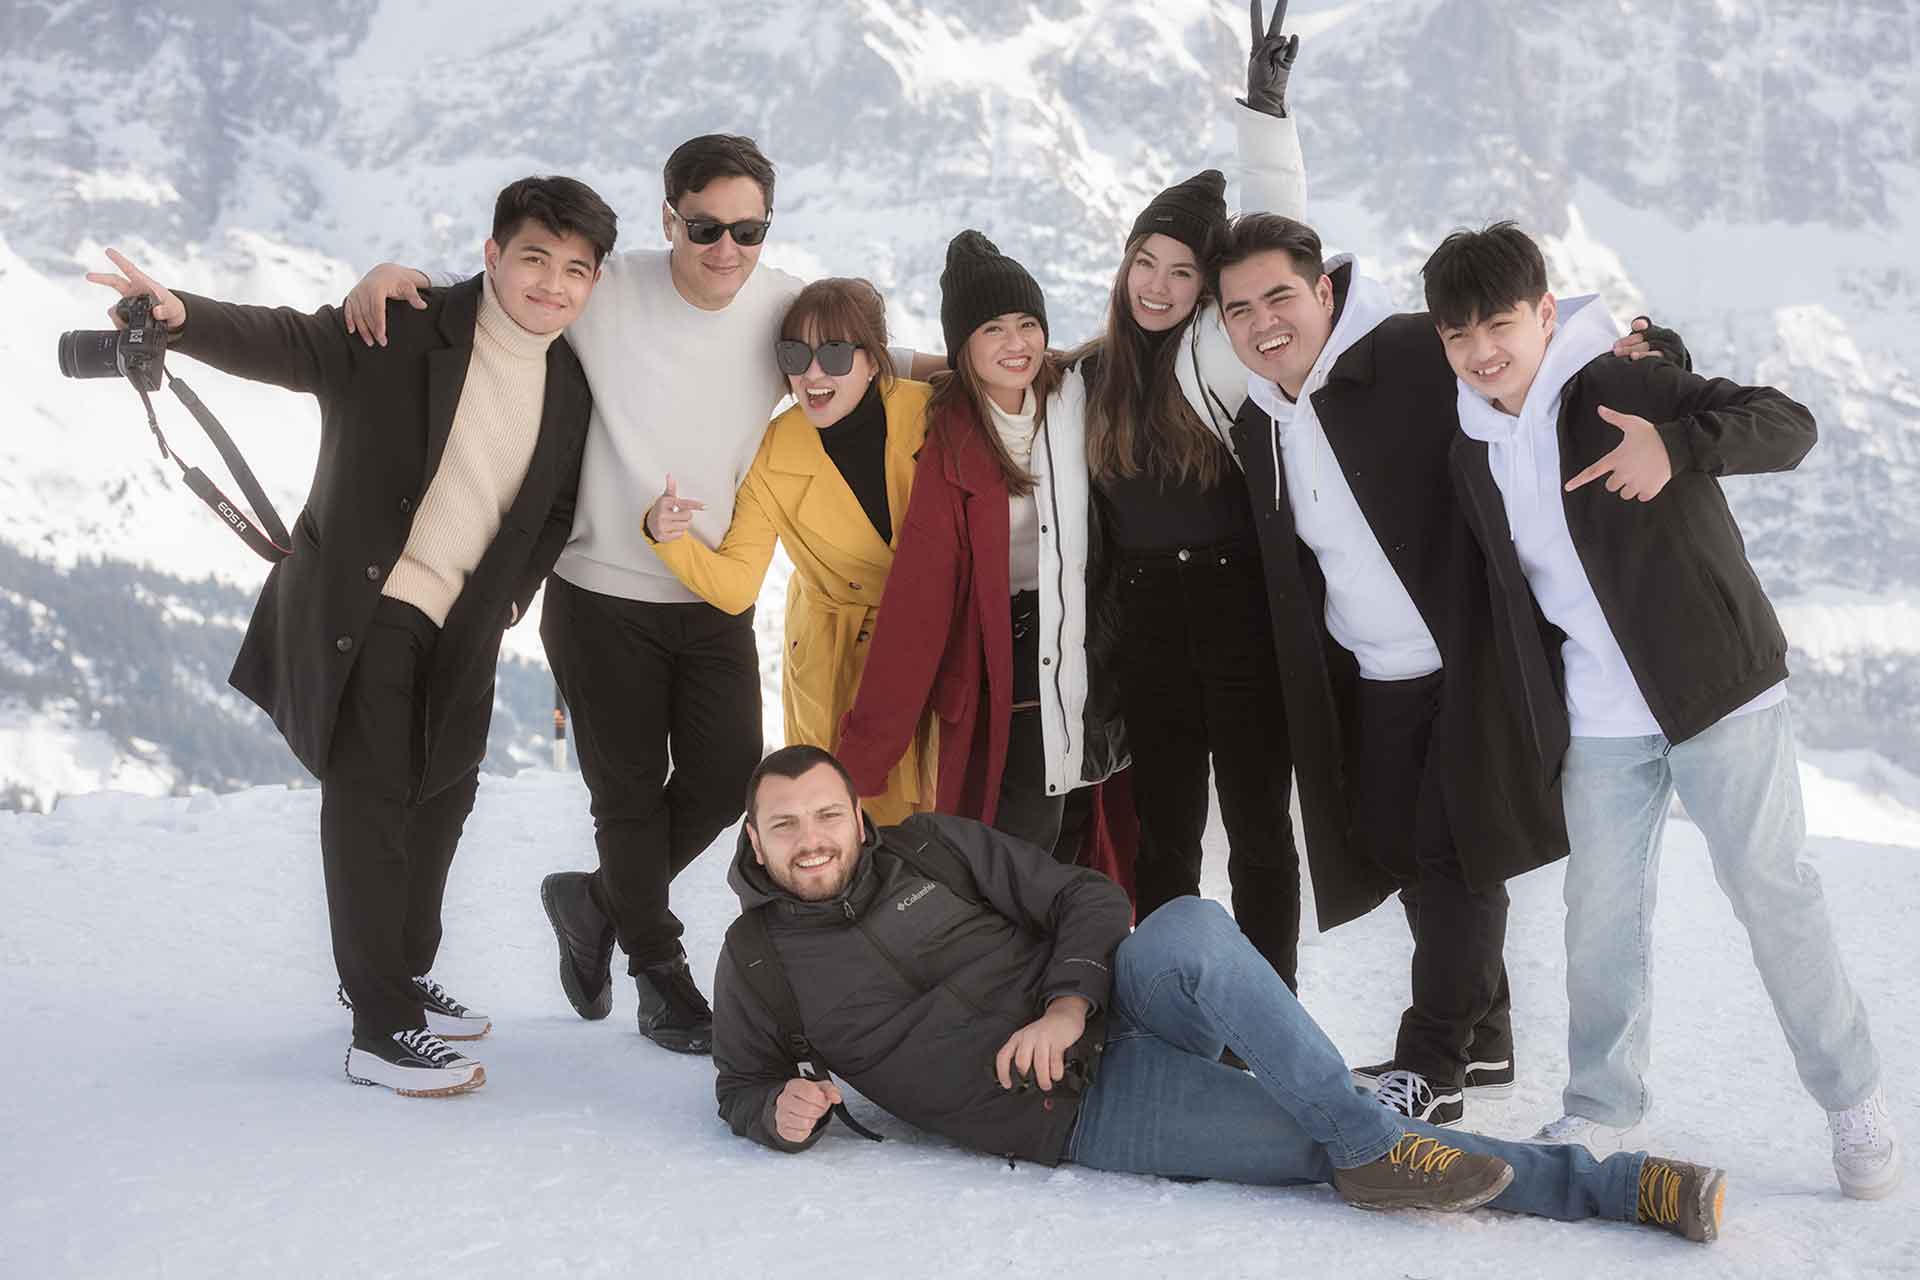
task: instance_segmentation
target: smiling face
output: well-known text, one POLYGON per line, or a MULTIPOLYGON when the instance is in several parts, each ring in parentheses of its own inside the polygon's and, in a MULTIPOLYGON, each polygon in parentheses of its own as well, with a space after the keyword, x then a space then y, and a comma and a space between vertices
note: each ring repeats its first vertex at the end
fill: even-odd
POLYGON ((764 245, 740 246, 729 231, 707 246, 695 244, 687 234, 686 221, 709 219, 727 223, 768 218, 768 211, 761 185, 749 176, 717 177, 701 189, 683 192, 676 206, 663 204, 663 230, 670 243, 670 271, 677 288, 688 301, 705 310, 719 310, 728 305, 750 277, 764 245))
POLYGON ((769 772, 759 781, 747 830, 757 861, 779 887, 805 901, 824 901, 840 895, 850 881, 862 855, 863 827, 859 809, 842 777, 830 764, 821 763, 791 779, 769 772))
POLYGON ((1039 370, 1046 343, 1046 329, 1036 317, 1023 312, 1011 312, 994 317, 975 329, 965 344, 964 353, 976 379, 995 403, 1005 412, 1018 413, 1024 402, 1026 392, 1039 370))
POLYGON ((593 246, 581 233, 557 234, 534 218, 524 218, 503 247, 490 238, 484 245, 484 260, 494 291, 504 310, 523 330, 542 335, 559 332, 575 319, 586 304, 599 275, 593 246))
POLYGON ((1518 414, 1542 362, 1555 325, 1557 306, 1550 291, 1534 302, 1524 302, 1458 326, 1437 326, 1450 364, 1458 378, 1507 414, 1518 414))
POLYGON ((1236 353, 1247 369, 1272 381, 1290 396, 1297 396, 1331 334, 1334 300, 1331 279, 1322 273, 1312 280, 1303 276, 1293 257, 1283 250, 1267 250, 1222 269, 1220 276, 1221 313, 1236 353))
POLYGON ((1156 232, 1146 237, 1133 253, 1126 270, 1125 291, 1128 310, 1135 324, 1149 332, 1162 332, 1180 325, 1192 314, 1202 291, 1203 275, 1193 252, 1181 241, 1156 232))
MULTIPOLYGON (((823 429, 835 425, 860 404, 878 371, 873 360, 864 347, 856 347, 852 354, 852 365, 844 375, 827 374, 822 368, 817 354, 803 374, 787 375, 792 394, 813 426, 823 429)), ((850 337, 838 335, 830 339, 822 336, 816 326, 808 325, 799 339, 816 349, 828 341, 853 342, 850 337)))

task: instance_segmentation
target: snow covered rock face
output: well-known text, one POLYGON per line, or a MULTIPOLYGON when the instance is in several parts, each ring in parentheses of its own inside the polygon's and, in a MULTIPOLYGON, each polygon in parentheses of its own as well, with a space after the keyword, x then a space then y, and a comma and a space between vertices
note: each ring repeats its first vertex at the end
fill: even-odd
MULTIPOLYGON (((264 570, 160 469, 125 388, 67 383, 53 370, 52 331, 98 325, 105 299, 77 278, 109 242, 143 255, 164 278, 211 294, 312 307, 337 300, 365 266, 387 258, 455 268, 476 262, 497 187, 532 170, 580 174, 624 213, 623 245, 658 245, 659 165, 675 142, 709 129, 753 133, 781 168, 768 261, 802 274, 867 274, 888 294, 899 340, 937 346, 938 274, 947 237, 975 225, 1029 265, 1048 292, 1055 342, 1065 346, 1095 332, 1126 226, 1155 189, 1210 164, 1232 172, 1232 102, 1244 64, 1243 10, 1199 0, 1061 0, 1015 8, 985 0, 873 0, 720 23, 673 0, 607 0, 546 10, 502 0, 312 0, 123 15, 114 5, 8 5, 0 77, 0 279, 21 305, 0 315, 0 366, 14 411, 0 437, 0 540, 60 564, 102 555, 255 587, 264 570)), ((1558 290, 1601 293, 1621 318, 1647 311, 1684 332, 1701 372, 1778 384, 1816 411, 1823 439, 1797 474, 1727 481, 1756 565, 1787 619, 1802 735, 1820 745, 1866 745, 1920 769, 1920 630, 1896 624, 1920 603, 1920 400, 1920 57, 1911 3, 1738 0, 1643 9, 1548 0, 1370 0, 1296 15, 1304 43, 1291 92, 1309 163, 1309 211, 1331 248, 1358 251, 1414 309, 1424 253, 1451 227, 1511 216, 1544 239, 1558 290)), ((188 377, 233 427, 283 510, 295 509, 311 473, 315 420, 310 401, 194 370, 188 377)), ((236 771, 195 767, 162 725, 127 731, 157 743, 182 780, 236 771)), ((64 711, 79 728, 105 721, 103 688, 64 711)), ((190 459, 209 458, 176 406, 162 406, 190 459)), ((530 622, 509 634, 521 654, 538 653, 530 622)), ((18 591, 0 594, 0 613, 30 608, 18 591)), ((33 706, 19 689, 0 686, 0 703, 33 706)))

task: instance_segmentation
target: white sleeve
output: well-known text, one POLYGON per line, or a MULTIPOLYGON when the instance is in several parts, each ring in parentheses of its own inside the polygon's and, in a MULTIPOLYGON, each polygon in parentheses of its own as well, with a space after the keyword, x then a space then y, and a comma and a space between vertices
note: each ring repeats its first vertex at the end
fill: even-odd
POLYGON ((1247 396, 1248 372, 1234 351, 1217 306, 1207 302, 1196 317, 1176 359, 1175 375, 1189 404, 1202 422, 1234 453, 1230 429, 1247 396))
POLYGON ((1295 119, 1268 115, 1236 103, 1234 107, 1241 186, 1241 212, 1269 212, 1304 220, 1306 205, 1306 179, 1295 119))
POLYGON ((429 281, 429 286, 435 288, 452 288, 471 278, 471 274, 464 275, 445 271, 432 271, 421 268, 422 274, 426 275, 429 281))

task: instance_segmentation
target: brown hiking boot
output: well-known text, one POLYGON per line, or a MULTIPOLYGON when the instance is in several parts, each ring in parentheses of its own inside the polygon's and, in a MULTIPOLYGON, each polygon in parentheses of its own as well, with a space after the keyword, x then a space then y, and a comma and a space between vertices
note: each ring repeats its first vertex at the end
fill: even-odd
POLYGON ((1637 1221, 1660 1228, 1694 1242, 1709 1243, 1717 1237, 1724 1201, 1726 1176, 1723 1170, 1650 1156, 1643 1163, 1639 1179, 1637 1221))
POLYGON ((1418 1208, 1439 1211, 1465 1211, 1487 1203, 1507 1187, 1514 1176, 1510 1165, 1497 1157, 1471 1153, 1433 1138, 1406 1133, 1386 1155, 1366 1165, 1334 1171, 1333 1185, 1341 1196, 1356 1207, 1368 1209, 1418 1208))

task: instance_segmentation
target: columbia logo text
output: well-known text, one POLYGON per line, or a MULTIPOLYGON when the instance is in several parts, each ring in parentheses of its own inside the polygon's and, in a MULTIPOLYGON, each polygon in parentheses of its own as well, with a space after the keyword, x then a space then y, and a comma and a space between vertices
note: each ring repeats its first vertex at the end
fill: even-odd
POLYGON ((934 882, 928 882, 911 894, 896 904, 896 911, 903 912, 931 893, 936 886, 934 882))

